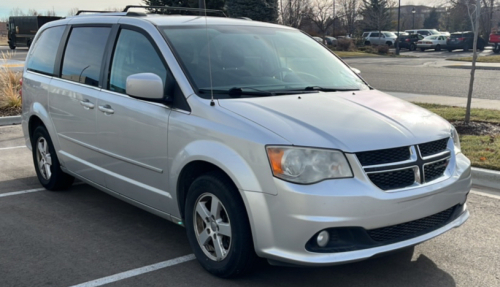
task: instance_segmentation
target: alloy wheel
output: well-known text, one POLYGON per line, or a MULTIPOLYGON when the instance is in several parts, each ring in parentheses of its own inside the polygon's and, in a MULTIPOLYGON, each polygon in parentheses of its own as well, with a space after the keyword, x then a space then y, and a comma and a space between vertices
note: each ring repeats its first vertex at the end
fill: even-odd
POLYGON ((40 137, 37 142, 36 149, 36 153, 38 166, 40 173, 44 179, 49 180, 51 179, 52 173, 51 169, 52 165, 52 160, 51 155, 49 149, 49 145, 46 139, 42 137, 40 137))
POLYGON ((193 217, 193 223, 197 240, 199 245, 206 256, 215 261, 221 261, 225 259, 228 254, 231 247, 232 240, 231 226, 229 217, 225 207, 219 199, 214 194, 208 193, 204 193, 196 200, 193 217))

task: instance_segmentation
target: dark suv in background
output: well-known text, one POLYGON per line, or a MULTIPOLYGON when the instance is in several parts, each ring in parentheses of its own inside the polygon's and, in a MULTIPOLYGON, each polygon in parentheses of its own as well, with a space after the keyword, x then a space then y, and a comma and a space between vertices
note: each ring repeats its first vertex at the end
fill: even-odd
MULTIPOLYGON (((470 31, 460 32, 451 33, 446 43, 447 49, 450 52, 456 49, 463 49, 464 52, 467 52, 468 50, 473 48, 474 33, 470 31)), ((483 51, 486 45, 486 41, 480 37, 478 37, 477 48, 483 51)))
POLYGON ((405 49, 409 49, 411 51, 415 51, 416 49, 416 42, 424 38, 422 35, 418 34, 407 34, 405 35, 400 35, 399 38, 399 45, 400 49, 405 48, 405 49))

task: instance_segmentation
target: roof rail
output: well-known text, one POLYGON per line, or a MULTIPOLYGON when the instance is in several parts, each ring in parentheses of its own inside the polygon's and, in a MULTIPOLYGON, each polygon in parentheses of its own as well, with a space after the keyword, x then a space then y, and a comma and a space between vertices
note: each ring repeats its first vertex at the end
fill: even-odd
POLYGON ((152 6, 132 5, 128 5, 124 8, 123 12, 127 12, 131 8, 135 8, 154 9, 158 9, 170 11, 181 11, 196 12, 200 12, 200 15, 202 12, 211 13, 218 13, 222 14, 224 17, 228 17, 227 16, 222 10, 208 9, 196 8, 184 7, 180 7, 160 6, 152 6))
POLYGON ((83 13, 115 13, 118 11, 106 11, 90 10, 78 10, 76 14, 74 15, 79 15, 83 13))

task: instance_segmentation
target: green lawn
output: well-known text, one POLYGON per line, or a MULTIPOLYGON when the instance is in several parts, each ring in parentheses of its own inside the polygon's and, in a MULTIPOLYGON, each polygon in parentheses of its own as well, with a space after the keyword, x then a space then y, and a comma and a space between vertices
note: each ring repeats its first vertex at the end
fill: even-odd
MULTIPOLYGON (((471 161, 473 166, 476 167, 496 170, 500 170, 500 135, 491 136, 460 135, 462 151, 471 161)), ((465 116, 465 108, 447 106, 432 104, 426 104, 416 103, 416 104, 433 112, 450 121, 454 121, 463 120, 465 116)), ((500 111, 496 110, 476 109, 471 109, 471 120, 485 122, 500 124, 500 111)))

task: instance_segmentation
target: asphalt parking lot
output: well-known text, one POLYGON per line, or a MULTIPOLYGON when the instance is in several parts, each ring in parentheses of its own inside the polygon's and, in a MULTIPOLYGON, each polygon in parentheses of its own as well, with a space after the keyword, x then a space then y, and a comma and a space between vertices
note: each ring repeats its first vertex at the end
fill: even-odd
POLYGON ((254 273, 242 278, 225 280, 211 276, 194 260, 183 228, 114 198, 85 184, 78 183, 67 192, 51 192, 41 189, 36 179, 30 152, 25 146, 20 126, 0 126, 0 286, 99 286, 106 283, 110 286, 327 286, 500 286, 500 227, 500 196, 474 191, 468 202, 472 218, 463 226, 409 250, 398 253, 361 262, 339 266, 319 268, 291 268, 270 266, 263 260, 254 273))

